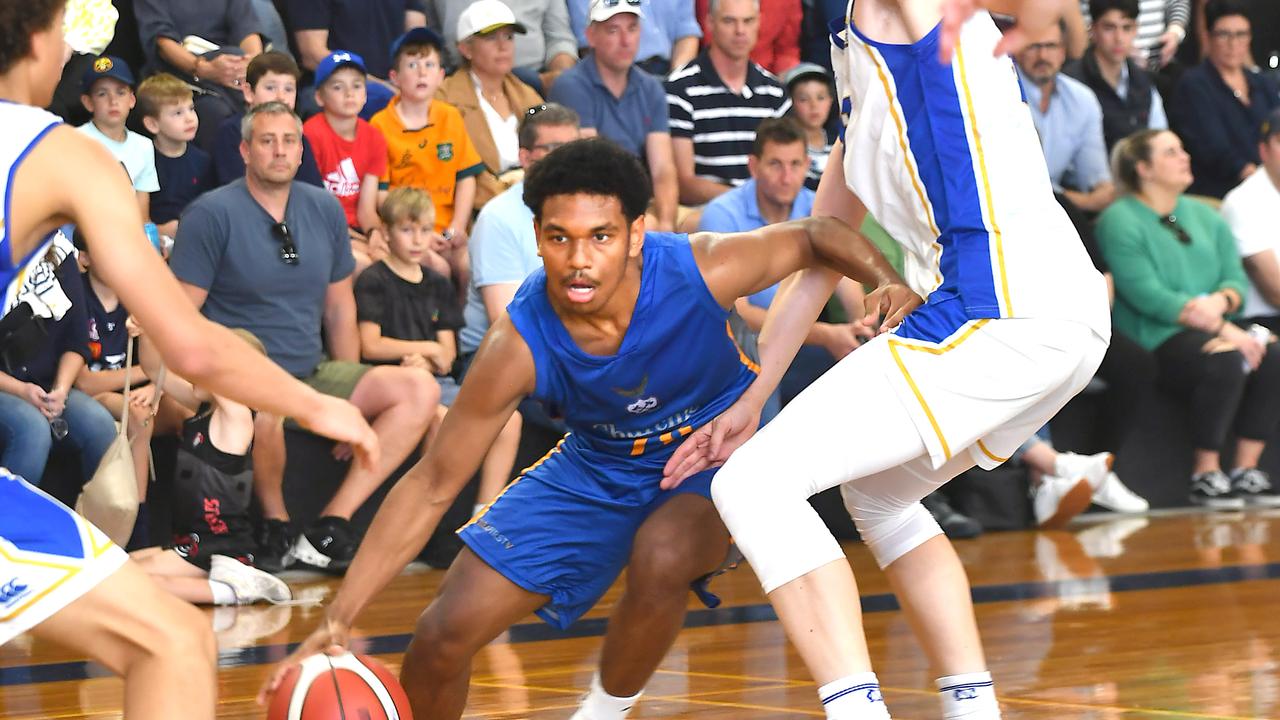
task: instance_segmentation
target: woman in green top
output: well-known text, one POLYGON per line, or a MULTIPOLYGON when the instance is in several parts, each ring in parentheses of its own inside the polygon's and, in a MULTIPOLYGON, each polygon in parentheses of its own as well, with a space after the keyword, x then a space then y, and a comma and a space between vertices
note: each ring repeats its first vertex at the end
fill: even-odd
POLYGON ((1113 153, 1113 174, 1126 193, 1100 216, 1096 234, 1104 256, 1111 269, 1115 285, 1114 328, 1155 353, 1163 384, 1190 400, 1195 458, 1190 494, 1192 502, 1219 509, 1236 509, 1248 504, 1274 505, 1280 500, 1265 474, 1256 467, 1265 445, 1280 419, 1280 352, 1268 352, 1268 341, 1261 341, 1228 319, 1239 309, 1248 282, 1230 230, 1213 209, 1182 194, 1192 182, 1189 158, 1176 134, 1166 131, 1141 131, 1118 143, 1113 153), (1237 439, 1234 468, 1229 475, 1222 470, 1218 453, 1234 423, 1237 439))

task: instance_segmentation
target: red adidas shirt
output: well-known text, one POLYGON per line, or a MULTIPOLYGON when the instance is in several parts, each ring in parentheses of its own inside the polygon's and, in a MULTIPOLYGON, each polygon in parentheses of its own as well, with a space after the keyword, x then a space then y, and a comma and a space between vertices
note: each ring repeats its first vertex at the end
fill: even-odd
POLYGON ((385 173, 387 161, 387 146, 382 134, 363 119, 357 119, 356 138, 352 142, 340 136, 332 129, 323 113, 318 113, 304 123, 304 132, 314 151, 316 161, 326 189, 341 201, 348 225, 358 229, 357 206, 361 184, 364 178, 371 175, 377 178, 385 173))

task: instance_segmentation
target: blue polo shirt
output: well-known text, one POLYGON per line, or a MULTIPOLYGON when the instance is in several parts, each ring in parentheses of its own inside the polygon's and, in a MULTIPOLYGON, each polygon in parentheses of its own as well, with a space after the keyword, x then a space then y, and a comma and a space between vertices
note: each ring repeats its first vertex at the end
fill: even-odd
POLYGON ((633 65, 629 70, 627 84, 621 98, 616 98, 603 82, 593 55, 589 54, 559 76, 548 93, 548 100, 570 107, 579 114, 582 128, 593 128, 602 136, 613 141, 639 157, 645 157, 645 143, 649 133, 669 133, 667 99, 664 87, 657 79, 633 65))
MULTIPOLYGON (((752 231, 768 224, 761 214, 757 199, 756 182, 754 178, 722 194, 707 204, 700 219, 698 230, 723 233, 752 231)), ((811 216, 815 194, 812 190, 803 187, 792 205, 789 221, 811 216)), ((765 308, 769 307, 778 289, 778 284, 747 297, 752 305, 765 308)))

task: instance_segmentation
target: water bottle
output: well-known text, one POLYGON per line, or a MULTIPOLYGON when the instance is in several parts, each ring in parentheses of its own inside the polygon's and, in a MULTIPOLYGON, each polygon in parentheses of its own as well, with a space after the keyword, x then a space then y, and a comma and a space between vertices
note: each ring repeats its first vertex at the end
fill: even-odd
POLYGON ((69 427, 67 421, 61 415, 52 417, 49 421, 50 431, 55 441, 59 441, 65 438, 69 432, 69 427))
MULTIPOLYGON (((1271 336, 1270 330, 1264 326, 1255 323, 1250 325, 1246 330, 1249 335, 1264 348, 1264 353, 1268 348, 1271 336)), ((1246 372, 1252 371, 1247 361, 1244 364, 1246 372)))

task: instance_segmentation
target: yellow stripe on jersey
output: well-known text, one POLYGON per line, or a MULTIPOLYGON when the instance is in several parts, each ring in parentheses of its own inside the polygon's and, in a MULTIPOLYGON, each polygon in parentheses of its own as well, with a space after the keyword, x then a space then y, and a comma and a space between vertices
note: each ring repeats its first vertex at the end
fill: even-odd
POLYGON ((964 53, 958 44, 956 50, 956 66, 964 94, 967 112, 982 180, 985 197, 984 214, 995 240, 1004 304, 1004 317, 1014 317, 1003 250, 1003 237, 996 220, 992 191, 972 98, 965 69, 964 53))
MULTIPOLYGON (((732 327, 727 319, 725 325, 727 334, 733 343, 735 348, 738 352, 739 360, 754 373, 760 374, 761 370, 760 366, 749 358, 738 343, 733 334, 732 327)), ((633 455, 640 454, 633 450, 633 455)))
MULTIPOLYGON (((888 74, 873 50, 867 45, 858 41, 875 66, 886 96, 890 113, 896 128, 899 146, 903 155, 903 161, 915 192, 920 201, 931 231, 936 239, 941 235, 934 218, 931 205, 926 196, 915 167, 911 161, 913 157, 907 143, 905 124, 901 116, 896 96, 889 82, 888 74)), ((935 281, 939 286, 943 281, 940 270, 940 260, 943 250, 940 244, 935 241, 933 246, 937 252, 935 259, 935 281)))
POLYGON ((644 452, 648 437, 641 437, 634 440, 632 449, 630 453, 631 456, 639 456, 644 452))
POLYGON ((935 346, 911 344, 897 338, 891 338, 888 342, 891 354, 926 415, 942 447, 945 457, 948 461, 952 456, 950 447, 931 409, 922 392, 907 369, 898 351, 901 348, 941 355, 957 347, 989 321, 984 319, 974 322, 956 339, 944 346, 935 346))

